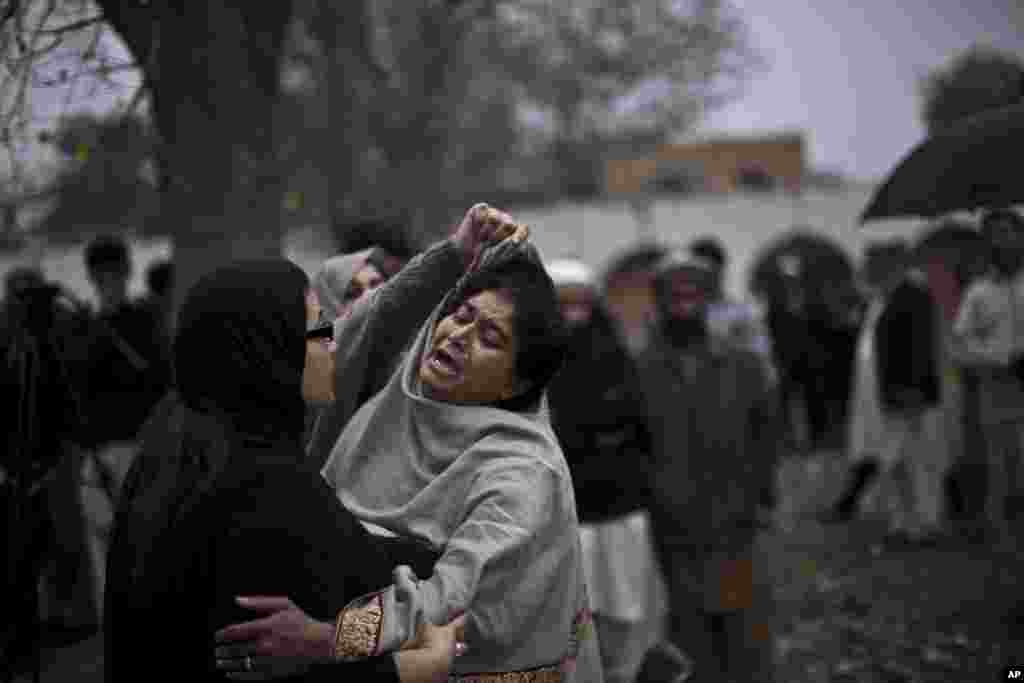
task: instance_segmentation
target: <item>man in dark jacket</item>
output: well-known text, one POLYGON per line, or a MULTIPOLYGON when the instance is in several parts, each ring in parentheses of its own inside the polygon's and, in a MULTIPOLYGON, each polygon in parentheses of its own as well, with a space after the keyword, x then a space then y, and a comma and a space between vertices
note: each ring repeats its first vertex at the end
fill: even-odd
POLYGON ((941 400, 939 321, 935 302, 928 288, 926 277, 911 261, 889 295, 876 327, 875 340, 879 400, 886 422, 886 440, 881 456, 883 484, 887 485, 893 498, 894 508, 890 523, 890 540, 899 543, 933 541, 939 534, 943 520, 943 479, 947 465, 936 423, 943 418, 936 410, 941 400))
POLYGON ((667 255, 659 266, 655 289, 659 320, 652 345, 641 358, 640 367, 651 423, 654 456, 651 515, 656 546, 668 583, 673 641, 694 659, 697 679, 720 681, 772 681, 772 644, 768 622, 771 608, 770 587, 752 565, 759 495, 772 479, 779 446, 778 406, 759 358, 748 351, 734 348, 708 333, 705 317, 714 266, 683 251, 667 255))
POLYGON ((107 540, 117 495, 137 450, 136 436, 153 408, 168 389, 171 377, 169 346, 162 336, 164 326, 146 305, 129 298, 128 287, 132 266, 128 245, 120 237, 98 237, 86 247, 85 258, 88 274, 97 294, 99 307, 94 317, 86 354, 84 399, 86 427, 80 443, 89 454, 82 469, 82 493, 94 579, 95 603, 98 609, 102 608, 107 540))
POLYGON ((546 265, 557 288, 563 316, 572 332, 566 364, 549 386, 548 394, 553 426, 570 467, 573 481, 590 600, 599 637, 606 683, 633 683, 647 653, 659 637, 661 610, 653 609, 657 576, 646 511, 650 496, 650 431, 634 362, 616 330, 615 324, 599 302, 595 276, 584 263, 563 258, 546 265))

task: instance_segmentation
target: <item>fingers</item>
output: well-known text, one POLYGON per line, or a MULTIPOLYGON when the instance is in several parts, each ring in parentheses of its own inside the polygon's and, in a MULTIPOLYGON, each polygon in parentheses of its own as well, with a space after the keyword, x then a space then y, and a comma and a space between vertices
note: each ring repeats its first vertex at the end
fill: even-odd
POLYGON ((267 617, 263 619, 235 624, 225 627, 216 632, 215 638, 218 643, 225 643, 253 641, 258 640, 272 630, 267 617))
POLYGON ((236 598, 236 603, 247 609, 264 612, 268 614, 295 608, 294 604, 288 597, 282 596, 240 596, 236 598))
POLYGON ((480 221, 482 222, 486 217, 489 211, 492 211, 491 207, 485 203, 477 203, 470 209, 468 213, 471 220, 480 221))
POLYGON ((515 224, 515 229, 509 237, 510 240, 517 243, 520 243, 528 240, 530 232, 529 227, 525 224, 515 224))

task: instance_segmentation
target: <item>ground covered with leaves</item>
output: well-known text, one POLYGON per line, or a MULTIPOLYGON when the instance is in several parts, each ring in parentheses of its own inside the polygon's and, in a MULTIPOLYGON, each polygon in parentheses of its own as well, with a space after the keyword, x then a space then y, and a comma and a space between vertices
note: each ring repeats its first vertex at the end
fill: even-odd
POLYGON ((885 527, 879 520, 863 520, 841 525, 821 525, 813 517, 839 491, 842 463, 830 456, 825 460, 787 463, 790 473, 784 485, 783 521, 758 539, 761 567, 774 578, 776 605, 777 682, 783 683, 866 682, 920 683, 994 681, 1007 664, 1024 665, 1024 636, 1015 620, 1024 602, 1024 561, 1020 554, 965 540, 954 536, 932 547, 890 547, 882 543, 885 527))

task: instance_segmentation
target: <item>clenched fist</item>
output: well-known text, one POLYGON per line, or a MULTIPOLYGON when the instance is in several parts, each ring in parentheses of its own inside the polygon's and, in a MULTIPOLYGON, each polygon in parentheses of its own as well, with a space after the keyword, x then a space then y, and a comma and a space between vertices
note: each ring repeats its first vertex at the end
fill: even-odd
POLYGON ((469 269, 474 267, 482 250, 488 245, 508 239, 521 242, 529 237, 529 230, 527 226, 515 222, 507 213, 493 208, 483 203, 473 205, 464 217, 451 238, 462 254, 469 269))

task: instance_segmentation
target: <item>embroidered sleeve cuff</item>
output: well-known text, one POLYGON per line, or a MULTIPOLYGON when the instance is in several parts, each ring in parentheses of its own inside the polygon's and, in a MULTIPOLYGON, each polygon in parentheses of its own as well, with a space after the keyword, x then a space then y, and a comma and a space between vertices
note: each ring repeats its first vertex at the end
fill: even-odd
POLYGON ((349 661, 373 656, 377 653, 383 618, 383 607, 381 594, 378 593, 356 601, 341 611, 338 617, 335 636, 335 655, 338 660, 349 661))
POLYGON ((454 675, 450 677, 448 681, 455 681, 459 683, 562 683, 565 679, 559 667, 546 667, 544 668, 527 671, 500 673, 466 674, 458 676, 454 675))

